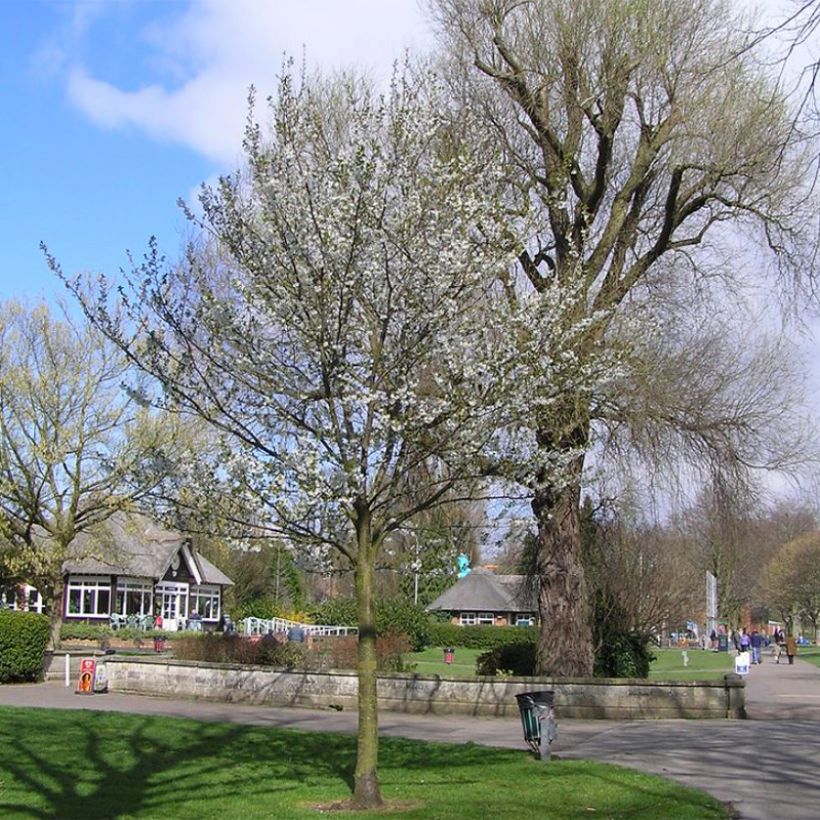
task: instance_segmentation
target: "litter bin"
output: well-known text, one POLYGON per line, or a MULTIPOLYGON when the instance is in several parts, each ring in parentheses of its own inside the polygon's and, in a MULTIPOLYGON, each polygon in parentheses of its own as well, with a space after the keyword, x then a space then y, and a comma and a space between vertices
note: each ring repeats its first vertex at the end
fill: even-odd
POLYGON ((153 640, 154 644, 154 651, 158 653, 164 651, 165 637, 163 636, 155 636, 153 640))
POLYGON ((557 728, 554 715, 554 690, 546 690, 545 691, 531 692, 516 695, 523 726, 524 738, 534 753, 536 758, 548 760, 550 756, 550 745, 557 736, 557 728))
POLYGON ((724 633, 718 636, 718 652, 728 652, 729 643, 728 639, 728 635, 724 633))
POLYGON ((453 663, 454 655, 454 649, 449 647, 443 649, 444 655, 444 662, 449 665, 453 663))

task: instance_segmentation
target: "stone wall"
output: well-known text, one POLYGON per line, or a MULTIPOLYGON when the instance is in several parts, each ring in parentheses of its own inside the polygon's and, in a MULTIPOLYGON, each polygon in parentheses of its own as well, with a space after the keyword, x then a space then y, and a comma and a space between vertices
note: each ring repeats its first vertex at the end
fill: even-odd
MULTIPOLYGON (((515 694, 552 688, 555 692, 555 707, 557 718, 644 719, 673 718, 745 718, 745 681, 732 674, 719 681, 677 682, 605 679, 492 678, 452 679, 411 674, 386 674, 379 677, 378 689, 381 710, 429 714, 467 714, 479 716, 508 716, 518 714, 515 694)), ((357 679, 353 671, 303 672, 227 664, 212 664, 156 658, 131 658, 110 656, 103 658, 110 691, 284 706, 356 709, 357 679)))
POLYGON ((79 648, 75 647, 65 648, 55 651, 47 650, 44 657, 43 675, 48 680, 63 679, 65 675, 65 657, 69 657, 70 679, 72 684, 76 683, 79 674, 81 659, 86 658, 94 658, 99 662, 106 658, 105 651, 98 649, 85 647, 79 648))

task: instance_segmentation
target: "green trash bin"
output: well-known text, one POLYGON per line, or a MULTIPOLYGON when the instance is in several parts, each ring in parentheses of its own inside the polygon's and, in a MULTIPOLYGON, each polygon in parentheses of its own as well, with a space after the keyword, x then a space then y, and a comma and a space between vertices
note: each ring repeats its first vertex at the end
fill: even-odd
POLYGON ((550 756, 550 745, 557 736, 557 728, 554 715, 554 690, 546 690, 545 691, 531 692, 516 695, 524 733, 524 737, 537 759, 549 760, 550 756))

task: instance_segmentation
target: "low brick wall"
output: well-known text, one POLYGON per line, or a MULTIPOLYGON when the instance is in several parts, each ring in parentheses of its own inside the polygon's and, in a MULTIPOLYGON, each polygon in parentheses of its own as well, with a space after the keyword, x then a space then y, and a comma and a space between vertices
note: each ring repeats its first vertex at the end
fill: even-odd
MULTIPOLYGON (((378 689, 381 710, 425 714, 466 714, 480 716, 510 716, 518 713, 515 695, 526 691, 554 689, 557 718, 617 719, 700 718, 745 718, 745 681, 732 674, 719 681, 674 682, 610 679, 493 678, 454 679, 410 674, 387 674, 379 676, 378 689)), ((346 671, 304 672, 227 664, 212 664, 156 658, 133 658, 110 656, 103 659, 110 690, 150 695, 199 698, 211 700, 287 706, 356 708, 357 680, 355 673, 346 671)))

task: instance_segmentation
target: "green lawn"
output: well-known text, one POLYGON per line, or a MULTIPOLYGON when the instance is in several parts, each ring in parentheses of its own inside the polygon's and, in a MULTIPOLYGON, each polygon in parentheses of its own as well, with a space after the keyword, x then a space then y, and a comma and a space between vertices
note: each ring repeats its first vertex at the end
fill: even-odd
MULTIPOLYGON (((355 740, 351 737, 101 712, 0 708, 0 814, 3 818, 80 820, 125 820, 135 818, 210 820, 292 819, 318 817, 321 808, 350 796, 355 740)), ((453 746, 387 738, 381 744, 380 779, 390 810, 368 813, 341 812, 342 817, 399 817, 419 820, 493 818, 560 820, 582 817, 707 819, 728 817, 722 805, 705 795, 668 781, 619 767, 580 761, 537 761, 524 752, 491 749, 471 744, 453 746)))
POLYGON ((678 649, 653 649, 655 659, 650 668, 649 680, 708 680, 719 679, 734 669, 734 656, 726 652, 714 652, 706 650, 694 649, 686 650, 688 659, 688 666, 684 666, 684 660, 682 650, 678 649))
POLYGON ((475 677, 476 659, 483 650, 458 647, 454 649, 453 663, 449 665, 445 664, 443 658, 443 649, 439 647, 428 647, 424 651, 413 653, 407 658, 414 667, 413 671, 422 674, 436 674, 449 677, 475 677))
MULTIPOLYGON (((653 650, 656 657, 650 669, 650 679, 673 680, 704 680, 719 679, 725 674, 733 670, 734 658, 727 653, 717 653, 697 649, 687 650, 689 665, 684 668, 682 652, 678 649, 653 650)), ((414 653, 408 657, 409 662, 415 665, 413 670, 421 674, 436 674, 449 677, 470 677, 475 675, 475 660, 482 650, 459 648, 455 649, 453 663, 448 666, 443 662, 443 652, 441 648, 428 648, 422 652, 414 653)))
POLYGON ((802 646, 798 647, 797 657, 802 660, 808 661, 816 666, 820 667, 820 647, 813 645, 811 646, 802 646))

